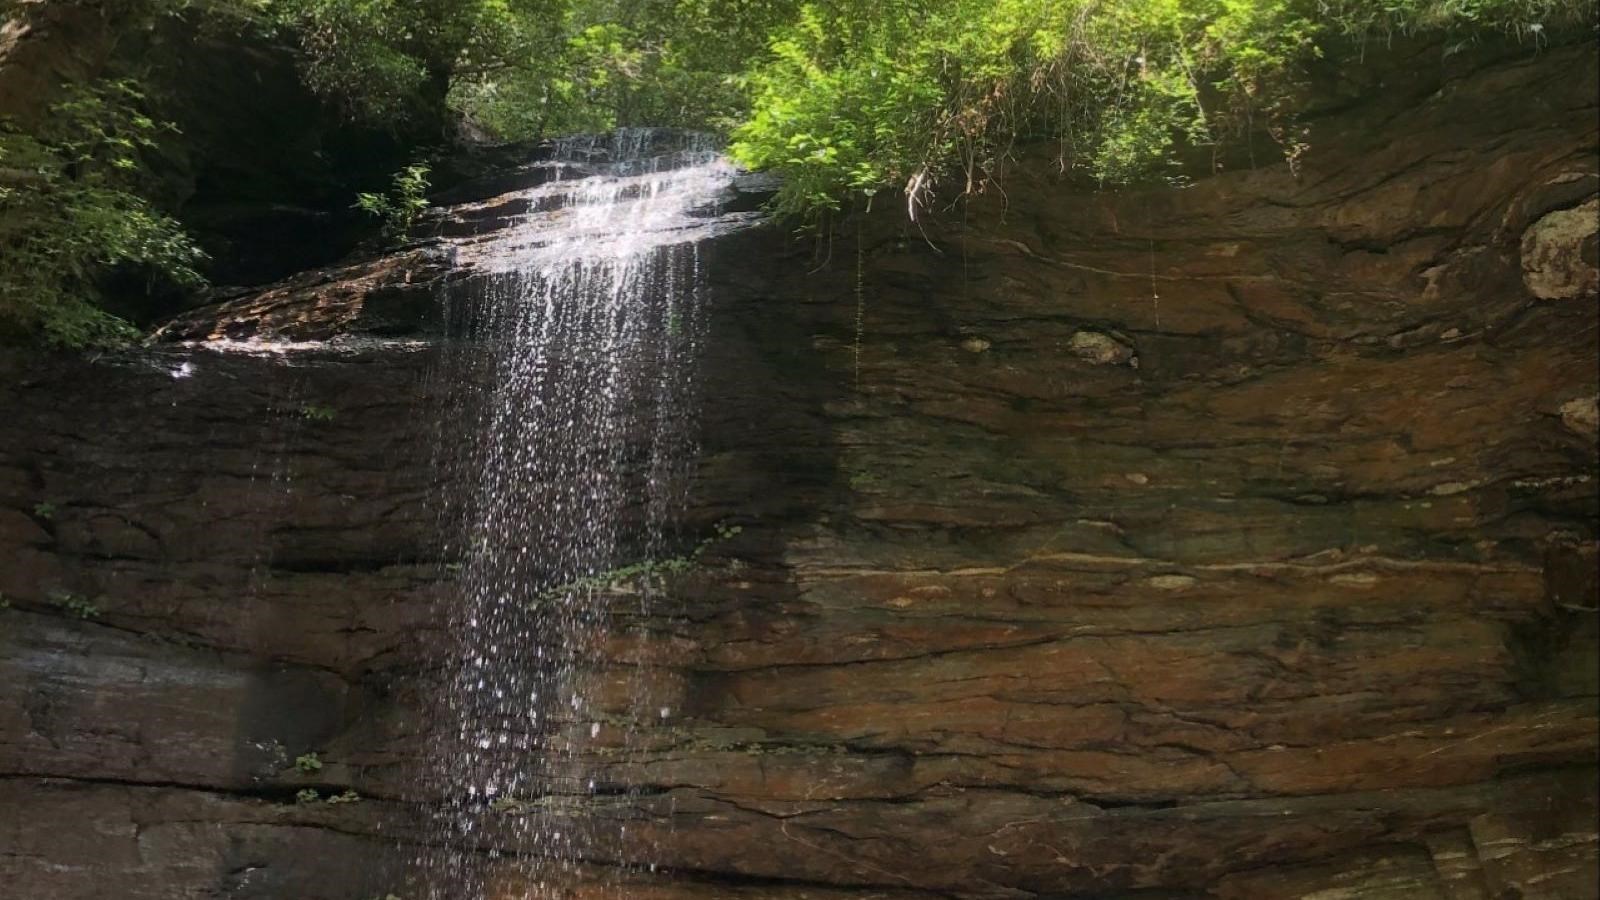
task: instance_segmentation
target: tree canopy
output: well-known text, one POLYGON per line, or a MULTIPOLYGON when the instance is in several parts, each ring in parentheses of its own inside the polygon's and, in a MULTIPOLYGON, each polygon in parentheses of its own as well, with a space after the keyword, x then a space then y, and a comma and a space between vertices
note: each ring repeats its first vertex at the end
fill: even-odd
MULTIPOLYGON (((294 48, 303 82, 353 120, 439 142, 450 125, 489 139, 528 139, 628 125, 688 126, 724 133, 739 162, 783 176, 777 209, 804 219, 886 191, 901 192, 912 215, 938 195, 957 196, 987 184, 1019 141, 1053 141, 1063 167, 1105 184, 1175 177, 1182 150, 1223 145, 1244 131, 1266 129, 1293 163, 1305 148, 1294 114, 1303 106, 1308 64, 1368 40, 1421 31, 1448 35, 1452 48, 1488 33, 1509 34, 1535 48, 1558 29, 1595 26, 1596 0, 839 0, 80 0, 123 22, 173 15, 250 30, 294 48)), ((184 284, 195 282, 199 256, 176 223, 141 198, 140 150, 167 137, 131 81, 68 88, 55 121, 30 128, 0 123, 0 322, 68 344, 103 342, 128 330, 98 313, 91 299, 97 271, 134 263, 184 284)), ((23 15, 41 0, 0 0, 0 16, 23 15)))
POLYGON ((1488 33, 1510 34, 1536 47, 1552 30, 1595 22, 1596 0, 1055 0, 388 0, 256 0, 301 37, 311 83, 352 106, 381 116, 403 114, 406 94, 448 97, 455 112, 492 137, 521 138, 626 125, 688 126, 728 133, 740 162, 784 175, 780 209, 805 215, 889 188, 907 192, 912 212, 940 186, 963 193, 985 183, 1018 139, 1055 140, 1063 165, 1109 185, 1173 174, 1180 148, 1220 145, 1252 127, 1269 131, 1292 161, 1305 149, 1293 117, 1303 102, 1306 66, 1330 53, 1404 33, 1433 32, 1466 42, 1488 33))

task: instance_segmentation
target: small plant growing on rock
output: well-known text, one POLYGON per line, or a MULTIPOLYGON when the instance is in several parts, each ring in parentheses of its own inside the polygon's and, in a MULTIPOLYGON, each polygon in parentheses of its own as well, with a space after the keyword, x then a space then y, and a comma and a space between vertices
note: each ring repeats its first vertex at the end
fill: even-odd
POLYGON ((53 603, 81 619, 87 620, 97 617, 100 611, 97 605, 84 597, 61 590, 55 590, 48 593, 48 599, 53 603))
POLYGON ((55 516, 58 508, 52 503, 46 501, 35 504, 33 508, 33 512, 36 517, 45 520, 52 520, 55 516))
POLYGON ((325 803, 331 805, 340 805, 360 802, 363 798, 355 791, 348 789, 340 793, 329 796, 325 798, 315 789, 307 788, 296 791, 295 802, 300 805, 309 805, 319 803, 325 803))
POLYGON ((430 167, 424 163, 416 163, 403 168, 394 176, 391 189, 386 193, 358 193, 354 207, 381 221, 383 237, 391 243, 403 240, 417 218, 429 206, 425 196, 429 185, 430 167))
POLYGON ((491 811, 502 814, 511 815, 522 815, 532 810, 537 805, 532 802, 514 797, 505 796, 495 798, 490 804, 491 811))
POLYGON ((742 526, 717 523, 714 527, 714 535, 699 542, 690 554, 666 558, 650 558, 601 572, 550 588, 539 595, 539 601, 548 601, 569 593, 621 590, 629 586, 650 589, 664 588, 666 576, 680 575, 691 571, 709 548, 720 541, 727 541, 743 532, 742 526))
POLYGON ((883 479, 878 475, 869 471, 860 471, 852 474, 849 478, 848 484, 854 491, 867 492, 873 491, 883 486, 883 479))
POLYGON ((312 774, 318 772, 323 768, 323 764, 316 752, 310 752, 299 756, 295 760, 295 768, 304 774, 312 774))
POLYGON ((337 417, 337 412, 332 407, 308 404, 301 407, 300 415, 307 420, 317 422, 331 422, 337 417))

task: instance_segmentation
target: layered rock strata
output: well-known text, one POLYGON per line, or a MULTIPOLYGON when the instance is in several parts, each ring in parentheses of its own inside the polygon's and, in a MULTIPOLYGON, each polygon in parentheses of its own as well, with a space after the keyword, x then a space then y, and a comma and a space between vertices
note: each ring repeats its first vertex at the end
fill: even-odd
MULTIPOLYGON (((1276 165, 1206 177, 1181 190, 1092 194, 1058 182, 1049 160, 1027 160, 960 214, 909 224, 895 211, 852 220, 835 241, 794 241, 774 226, 705 243, 713 319, 700 374, 702 460, 686 534, 739 522, 645 619, 620 609, 587 694, 612 701, 579 722, 597 777, 635 792, 571 805, 593 839, 573 897, 1587 897, 1597 892, 1596 367, 1596 53, 1588 45, 1441 62, 1435 50, 1394 64, 1411 75, 1317 118, 1300 172, 1276 165), (655 862, 653 877, 617 864, 655 862)), ((388 257, 307 275, 175 323, 169 337, 339 341, 275 354, 170 346, 119 360, 12 360, 0 420, 0 646, 0 879, 16 897, 401 897, 426 798, 408 780, 425 748, 435 605, 450 598, 451 565, 438 548, 462 385, 439 360, 440 297, 469 297, 478 281, 462 250, 515 196, 463 206, 433 240, 388 257), (323 768, 301 772, 294 758, 314 750, 323 768)), ((511 807, 484 812, 488 849, 511 807)))

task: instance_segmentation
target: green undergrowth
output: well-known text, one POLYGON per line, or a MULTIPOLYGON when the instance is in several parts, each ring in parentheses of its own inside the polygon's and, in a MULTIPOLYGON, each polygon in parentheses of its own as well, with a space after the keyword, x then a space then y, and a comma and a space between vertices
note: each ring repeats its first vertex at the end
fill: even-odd
POLYGON ((1107 4, 1089 0, 821 0, 804 5, 796 21, 774 34, 771 57, 750 71, 751 115, 735 132, 734 155, 749 167, 777 171, 785 180, 776 205, 785 212, 808 217, 891 188, 903 193, 912 216, 944 194, 955 197, 991 183, 1019 141, 1053 141, 1061 166, 1109 186, 1179 177, 1180 149, 1220 146, 1248 131, 1265 129, 1293 164, 1307 148, 1295 113, 1307 103, 1307 67, 1332 52, 1352 55, 1340 63, 1357 64, 1362 44, 1405 34, 1445 34, 1462 43, 1495 33, 1512 35, 1533 50, 1555 29, 1594 24, 1594 0, 1133 0, 1107 4))
POLYGON ((715 525, 714 534, 702 540, 688 553, 674 557, 644 559, 555 586, 541 593, 536 602, 542 603, 573 594, 591 594, 629 590, 638 591, 656 591, 664 589, 672 577, 686 574, 700 567, 704 554, 717 544, 731 539, 743 532, 743 526, 720 524, 715 525))
POLYGON ((390 191, 383 193, 365 192, 358 194, 355 207, 381 223, 382 236, 387 242, 394 243, 404 239, 417 219, 428 207, 427 194, 431 169, 427 163, 414 163, 403 168, 393 176, 390 191))
POLYGON ((318 790, 307 788, 296 791, 295 798, 296 804, 301 805, 323 804, 334 805, 342 805, 361 802, 362 798, 355 790, 346 790, 340 793, 327 795, 325 798, 318 790))
POLYGON ((578 815, 592 811, 599 807, 622 807, 628 804, 630 799, 625 796, 590 795, 562 795, 552 794, 528 798, 509 796, 496 797, 490 804, 490 810, 495 813, 508 816, 523 816, 541 813, 557 815, 578 815))
MULTIPOLYGON (((631 125, 691 127, 726 133, 738 162, 783 176, 774 208, 804 223, 884 195, 912 214, 1003 182, 1003 169, 1021 144, 1054 146, 1061 169, 1107 186, 1182 180, 1181 160, 1265 131, 1293 166, 1309 148, 1298 114, 1311 103, 1309 73, 1318 62, 1358 67, 1364 48, 1403 35, 1433 36, 1450 51, 1494 35, 1518 40, 1533 53, 1560 34, 1594 30, 1597 0, 924 0, 205 0, 99 0, 91 6, 119 31, 132 33, 174 16, 201 32, 290 48, 305 87, 361 128, 388 129, 418 159, 436 154, 452 134, 514 141, 631 125)), ((66 347, 112 347, 137 336, 106 292, 110 276, 144 278, 147 293, 191 291, 201 284, 202 254, 177 221, 161 209, 147 163, 163 143, 184 141, 153 109, 138 78, 119 76, 63 88, 49 115, 36 122, 0 121, 0 334, 66 347)), ((424 207, 430 172, 420 164, 403 169, 388 190, 352 197, 392 242, 400 238, 424 207)), ((42 4, 0 0, 0 17, 28 16, 42 4)), ((137 74, 146 67, 124 59, 106 71, 137 74)))
POLYGON ((149 200, 141 156, 174 130, 143 112, 144 96, 132 81, 112 81, 71 88, 39 127, 28 133, 11 122, 0 121, 0 333, 35 335, 50 344, 69 347, 108 347, 122 345, 137 335, 131 324, 106 310, 102 294, 105 275, 115 269, 132 269, 149 280, 191 287, 203 281, 196 268, 203 255, 176 220, 158 211, 149 200))
POLYGON ((63 590, 53 590, 48 593, 47 598, 50 602, 79 619, 88 620, 97 618, 100 614, 100 609, 97 603, 85 597, 63 590))

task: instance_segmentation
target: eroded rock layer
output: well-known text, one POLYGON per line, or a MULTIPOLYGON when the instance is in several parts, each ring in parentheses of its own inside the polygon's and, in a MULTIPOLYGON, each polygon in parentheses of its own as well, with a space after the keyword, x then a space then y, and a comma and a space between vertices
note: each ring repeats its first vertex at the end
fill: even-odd
MULTIPOLYGON (((599 712, 563 725, 585 735, 597 779, 636 791, 570 805, 592 848, 570 891, 581 897, 1584 897, 1596 894, 1597 585, 1596 59, 1591 45, 1442 62, 1433 50, 1391 64, 1403 77, 1317 119, 1298 175, 1279 165, 1207 177, 1182 190, 1088 194, 1059 183, 1048 160, 1022 160, 1004 183, 957 214, 910 225, 894 210, 851 221, 834 242, 796 242, 770 227, 706 243, 713 320, 702 365, 701 466, 685 534, 738 522, 644 619, 620 601, 608 653, 591 672, 599 712)), ((437 328, 441 297, 470 294, 475 277, 448 236, 381 260, 316 273, 188 318, 168 335, 308 339, 365 331, 344 344, 260 356, 172 346, 120 360, 11 360, 0 422, 0 594, 0 881, 17 897, 399 897, 427 798, 410 780, 426 743, 435 604, 449 601, 452 564, 439 549, 462 395, 433 342, 403 337, 437 328)), ((476 235, 501 202, 482 200, 444 220, 441 234, 476 235)), ((496 849, 496 818, 521 814, 510 804, 485 812, 480 850, 496 849)))

